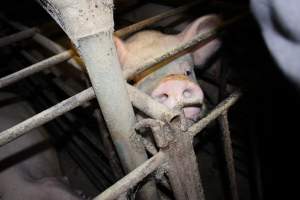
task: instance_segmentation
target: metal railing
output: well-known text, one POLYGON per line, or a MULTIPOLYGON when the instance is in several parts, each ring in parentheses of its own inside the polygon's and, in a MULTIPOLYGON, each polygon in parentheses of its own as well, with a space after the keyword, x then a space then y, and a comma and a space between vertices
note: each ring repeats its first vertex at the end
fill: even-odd
MULTIPOLYGON (((237 91, 233 93, 218 105, 206 116, 189 128, 184 128, 182 115, 155 101, 149 96, 130 85, 123 82, 123 78, 129 80, 135 75, 168 58, 174 59, 184 52, 198 44, 208 42, 227 26, 233 23, 241 17, 237 17, 224 23, 220 27, 198 35, 191 40, 156 58, 138 66, 134 66, 129 70, 123 71, 123 76, 118 72, 120 68, 115 54, 111 55, 112 59, 109 63, 116 65, 112 73, 104 69, 112 66, 102 66, 104 62, 96 62, 103 68, 95 69, 93 58, 86 54, 93 48, 99 47, 90 45, 95 44, 99 41, 93 42, 93 35, 75 38, 72 34, 71 38, 75 44, 80 42, 80 51, 85 61, 93 86, 63 101, 0 133, 0 147, 25 134, 29 131, 44 124, 92 99, 97 97, 113 139, 118 148, 126 152, 126 156, 119 154, 124 168, 128 174, 106 190, 94 199, 116 199, 158 168, 164 168, 168 176, 176 199, 205 199, 192 144, 193 137, 213 121, 219 118, 224 136, 224 145, 228 150, 225 154, 231 184, 230 188, 233 199, 238 199, 229 129, 227 115, 229 109, 241 96, 241 92, 237 91), (132 105, 153 119, 155 124, 157 120, 161 123, 157 132, 152 131, 160 151, 147 160, 143 151, 138 153, 131 146, 130 137, 138 134, 134 132, 135 121, 131 104, 121 108, 127 110, 121 120, 119 113, 114 117, 112 106, 113 102, 104 99, 112 98, 116 93, 111 90, 124 91, 122 98, 118 92, 116 99, 123 99, 123 103, 126 104, 126 90, 128 94, 128 99, 132 105), (104 85, 110 81, 114 81, 115 88, 109 88, 109 92, 98 84, 104 85), (92 40, 88 42, 83 40, 87 38, 92 40), (120 125, 120 120, 124 121, 124 125, 120 125), (121 136, 119 128, 125 136, 121 136), (114 126, 118 123, 118 130, 114 126), (140 158, 133 162, 133 158, 140 158), (123 83, 125 88, 121 87, 123 83), (124 133, 128 129, 128 133, 124 133)), ((14 42, 30 38, 57 55, 51 57, 0 79, 0 88, 4 87, 61 62, 68 61, 71 65, 80 70, 81 68, 72 57, 75 53, 71 50, 66 50, 59 45, 37 32, 37 28, 29 28, 0 16, 0 19, 4 21, 21 32, 0 39, 0 46, 8 45, 14 42)), ((200 1, 173 10, 115 32, 120 37, 141 29, 167 17, 183 12, 200 1)), ((147 186, 148 190, 143 192, 144 200, 153 195, 153 186, 147 186)), ((43 5, 48 12, 52 5, 64 12, 55 1, 49 0, 50 5, 43 5)), ((97 32, 108 44, 112 42, 110 34, 106 40, 101 31, 97 32)), ((112 17, 111 10, 106 10, 105 17, 112 17)), ((84 10, 85 6, 86 1, 82 1, 84 10)), ((98 3, 97 0, 91 2, 98 3)), ((113 3, 108 1, 111 6, 113 3)))

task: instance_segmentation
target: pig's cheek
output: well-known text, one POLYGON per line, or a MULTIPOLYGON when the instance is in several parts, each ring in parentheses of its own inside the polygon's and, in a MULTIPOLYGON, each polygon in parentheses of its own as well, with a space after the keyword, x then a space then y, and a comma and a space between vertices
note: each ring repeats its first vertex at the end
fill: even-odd
POLYGON ((185 117, 194 121, 197 121, 201 113, 201 109, 198 107, 187 107, 183 109, 185 117))

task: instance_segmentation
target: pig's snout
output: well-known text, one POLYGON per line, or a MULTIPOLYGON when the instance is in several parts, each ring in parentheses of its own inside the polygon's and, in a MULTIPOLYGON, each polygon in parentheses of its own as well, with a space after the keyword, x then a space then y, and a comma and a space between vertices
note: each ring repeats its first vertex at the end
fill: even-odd
POLYGON ((186 118, 196 121, 200 117, 202 113, 202 107, 204 96, 202 89, 195 83, 187 78, 180 75, 179 76, 175 76, 164 78, 152 92, 151 95, 154 99, 163 104, 167 106, 168 108, 173 109, 183 108, 183 111, 186 118))

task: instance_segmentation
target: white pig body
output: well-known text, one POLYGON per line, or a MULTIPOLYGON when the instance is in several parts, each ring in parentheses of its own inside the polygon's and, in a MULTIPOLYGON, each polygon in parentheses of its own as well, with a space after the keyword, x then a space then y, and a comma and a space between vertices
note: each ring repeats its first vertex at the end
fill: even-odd
MULTIPOLYGON (((42 128, 37 128, 1 147, 0 148, 0 200, 28 200, 32 199, 37 200, 54 200, 58 199, 63 200, 78 200, 80 199, 71 189, 68 184, 66 177, 62 177, 62 173, 59 164, 55 149, 50 144, 46 131, 42 128)), ((8 105, 1 105, 0 110, 0 131, 7 129, 24 120, 34 114, 33 110, 31 108, 27 103, 22 101, 23 102, 11 103, 8 105)), ((15 96, 9 93, 0 92, 0 101, 3 102, 8 101, 15 96)))

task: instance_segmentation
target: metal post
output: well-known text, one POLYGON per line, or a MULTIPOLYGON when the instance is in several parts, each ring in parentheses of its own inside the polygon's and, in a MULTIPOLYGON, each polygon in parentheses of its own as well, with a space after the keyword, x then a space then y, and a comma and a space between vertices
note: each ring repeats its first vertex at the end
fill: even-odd
MULTIPOLYGON (((81 56, 85 63, 98 101, 114 143, 126 173, 131 171, 148 159, 144 148, 136 148, 131 142, 131 137, 136 134, 134 129, 135 117, 133 110, 127 91, 113 41, 113 0, 76 0, 72 1, 48 0, 49 1, 38 1, 57 22, 64 30, 78 49, 81 56)), ((141 199, 159 199, 153 182, 149 182, 142 188, 141 199)))
POLYGON ((227 173, 229 181, 230 195, 232 200, 237 200, 239 199, 237 189, 236 177, 234 164, 233 151, 231 144, 232 144, 230 134, 228 119, 227 112, 226 110, 225 112, 221 114, 219 118, 219 122, 221 127, 222 133, 222 137, 224 153, 226 164, 227 173))
POLYGON ((178 200, 194 200, 198 199, 201 200, 205 200, 204 190, 203 189, 197 162, 195 154, 193 147, 193 137, 185 132, 180 130, 181 120, 177 119, 173 120, 172 124, 173 128, 172 128, 175 140, 170 143, 168 149, 165 150, 168 154, 168 167, 167 172, 175 198, 178 200))

